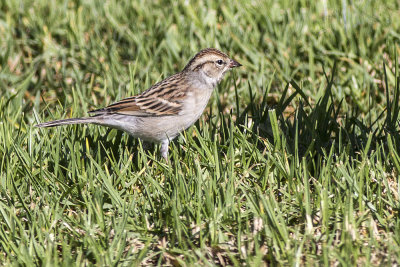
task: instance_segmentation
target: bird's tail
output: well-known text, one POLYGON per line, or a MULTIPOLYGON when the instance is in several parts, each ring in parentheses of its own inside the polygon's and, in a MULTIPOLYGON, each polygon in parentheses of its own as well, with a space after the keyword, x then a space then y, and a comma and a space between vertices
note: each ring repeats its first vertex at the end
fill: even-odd
POLYGON ((46 127, 51 127, 64 125, 77 124, 83 124, 94 123, 98 122, 98 118, 94 117, 86 117, 82 118, 75 118, 58 120, 41 123, 34 126, 39 128, 46 127))

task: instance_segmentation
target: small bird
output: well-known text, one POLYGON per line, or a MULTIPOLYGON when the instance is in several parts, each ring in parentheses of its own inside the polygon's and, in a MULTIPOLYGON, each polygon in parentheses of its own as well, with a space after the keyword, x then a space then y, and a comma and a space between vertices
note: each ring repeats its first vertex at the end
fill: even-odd
POLYGON ((72 124, 93 124, 110 127, 125 131, 134 137, 151 142, 160 143, 161 147, 160 151, 163 158, 168 161, 168 150, 169 142, 179 135, 179 133, 191 126, 198 120, 207 105, 213 90, 222 79, 227 71, 233 68, 241 66, 241 64, 230 58, 225 53, 213 48, 208 48, 200 51, 192 58, 182 71, 175 74, 150 87, 142 93, 138 95, 126 98, 104 108, 95 110, 88 112, 93 116, 58 120, 38 124, 36 127, 51 127, 72 124))

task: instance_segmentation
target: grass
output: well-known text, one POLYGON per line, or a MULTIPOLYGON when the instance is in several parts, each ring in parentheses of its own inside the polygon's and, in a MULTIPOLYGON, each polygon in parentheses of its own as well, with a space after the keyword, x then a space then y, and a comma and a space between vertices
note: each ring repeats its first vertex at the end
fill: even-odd
POLYGON ((271 265, 398 265, 400 257, 399 181, 400 163, 399 79, 398 66, 400 21, 398 1, 203 1, 199 3, 156 1, 23 1, 12 0, 0 2, 0 262, 4 265, 80 266, 85 265, 271 265), (168 164, 158 156, 159 146, 145 151, 140 142, 118 131, 94 126, 71 126, 53 129, 37 129, 32 126, 40 121, 85 115, 87 111, 142 91, 157 81, 183 68, 190 57, 204 47, 217 47, 227 52, 244 66, 228 75, 215 92, 205 113, 195 125, 182 134, 170 147, 170 160, 168 164))

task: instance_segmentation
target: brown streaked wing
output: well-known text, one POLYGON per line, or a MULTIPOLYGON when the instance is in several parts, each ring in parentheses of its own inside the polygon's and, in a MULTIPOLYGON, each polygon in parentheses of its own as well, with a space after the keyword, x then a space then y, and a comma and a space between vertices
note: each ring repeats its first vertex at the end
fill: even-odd
POLYGON ((175 74, 149 88, 140 95, 127 98, 101 109, 96 110, 89 112, 96 115, 105 114, 121 114, 135 116, 163 116, 176 115, 182 110, 182 101, 185 97, 188 88, 182 86, 182 80, 178 74, 175 74))

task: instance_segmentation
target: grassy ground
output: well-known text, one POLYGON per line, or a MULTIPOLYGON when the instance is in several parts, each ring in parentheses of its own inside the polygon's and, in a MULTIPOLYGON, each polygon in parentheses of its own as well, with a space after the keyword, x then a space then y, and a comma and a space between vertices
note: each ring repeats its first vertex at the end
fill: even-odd
POLYGON ((205 1, 201 3, 156 1, 24 1, 0 1, 0 262, 4 265, 125 265, 140 264, 163 265, 317 265, 394 265, 400 263, 399 173, 400 169, 399 83, 398 66, 400 21, 398 1, 302 1, 205 1), (40 121, 85 115, 87 111, 142 91, 155 82, 183 68, 190 57, 204 47, 217 47, 231 55, 245 66, 228 75, 215 92, 202 119, 171 145, 169 164, 160 159, 157 146, 145 152, 140 142, 118 131, 94 126, 71 126, 54 129, 37 129, 32 126, 40 121))

